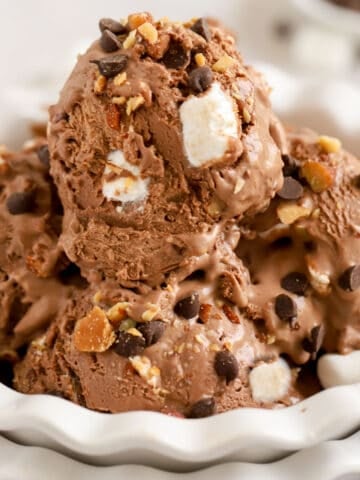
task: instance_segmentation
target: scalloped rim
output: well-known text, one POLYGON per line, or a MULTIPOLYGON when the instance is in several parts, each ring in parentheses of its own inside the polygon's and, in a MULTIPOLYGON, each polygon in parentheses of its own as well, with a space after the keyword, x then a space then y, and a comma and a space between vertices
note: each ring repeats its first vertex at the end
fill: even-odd
POLYGON ((141 464, 135 459, 145 459, 144 464, 163 468, 187 470, 208 466, 223 461, 270 461, 301 449, 316 445, 323 441, 342 437, 360 427, 360 384, 326 390, 291 407, 273 410, 245 408, 232 411, 202 420, 185 420, 151 412, 134 412, 111 415, 90 411, 60 398, 43 395, 25 396, 0 384, 0 431, 6 433, 7 437, 25 442, 30 438, 33 445, 49 445, 59 451, 69 453, 74 457, 94 464, 107 465, 128 461, 141 464))
POLYGON ((236 463, 216 466, 196 473, 181 475, 151 469, 141 466, 127 465, 104 468, 85 465, 48 450, 40 448, 19 446, 0 437, 0 477, 9 480, 16 480, 23 478, 34 480, 51 476, 51 480, 63 480, 70 472, 72 477, 81 480, 94 480, 100 477, 104 480, 118 480, 131 478, 133 480, 185 480, 190 478, 194 480, 213 480, 221 478, 232 480, 243 478, 250 480, 269 480, 270 478, 280 480, 302 480, 306 478, 318 478, 322 480, 336 480, 345 475, 360 474, 360 459, 358 454, 360 446, 360 433, 345 440, 328 442, 302 451, 287 458, 267 465, 236 463))

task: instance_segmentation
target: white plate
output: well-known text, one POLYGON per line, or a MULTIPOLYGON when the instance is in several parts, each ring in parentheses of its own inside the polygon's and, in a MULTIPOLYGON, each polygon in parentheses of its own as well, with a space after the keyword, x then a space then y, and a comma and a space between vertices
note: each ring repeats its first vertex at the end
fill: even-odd
POLYGON ((49 447, 86 462, 98 465, 109 465, 130 463, 154 466, 172 471, 191 471, 226 461, 264 462, 277 459, 301 449, 316 445, 325 440, 341 438, 360 428, 360 384, 326 390, 292 407, 276 410, 254 409, 240 409, 202 420, 185 420, 150 412, 138 412, 110 415, 93 412, 59 398, 42 395, 28 396, 17 393, 0 385, 0 431, 9 438, 22 443, 49 447))
POLYGON ((360 458, 358 454, 360 447, 360 433, 345 440, 334 442, 329 442, 316 447, 307 449, 288 458, 268 465, 234 463, 219 465, 199 472, 184 474, 174 474, 140 466, 128 465, 108 467, 96 467, 82 464, 45 449, 33 447, 22 447, 0 437, 0 480, 63 480, 67 478, 79 480, 126 480, 130 479, 135 480, 217 480, 221 479, 232 480, 244 479, 249 480, 343 480, 355 480, 360 478, 360 458))

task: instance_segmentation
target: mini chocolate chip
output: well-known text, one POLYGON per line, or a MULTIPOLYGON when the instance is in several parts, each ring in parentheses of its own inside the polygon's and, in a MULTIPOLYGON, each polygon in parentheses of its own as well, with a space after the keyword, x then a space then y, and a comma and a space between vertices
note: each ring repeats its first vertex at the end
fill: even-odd
POLYGON ((360 265, 354 265, 345 270, 339 278, 338 281, 339 286, 344 290, 348 292, 352 292, 356 290, 360 287, 360 265))
POLYGON ((90 63, 95 63, 98 67, 100 73, 107 78, 112 78, 126 69, 128 61, 128 57, 126 55, 119 54, 107 57, 98 60, 94 60, 90 63))
POLYGON ((298 272, 291 272, 281 279, 281 286, 283 289, 300 296, 304 296, 308 287, 309 287, 309 283, 307 278, 305 274, 298 272))
POLYGON ((7 200, 6 203, 7 208, 10 214, 15 215, 24 214, 33 211, 35 204, 35 190, 23 192, 16 192, 10 195, 7 200))
POLYGON ((210 397, 211 398, 206 398, 199 401, 194 404, 191 408, 188 414, 188 418, 203 418, 208 417, 214 414, 216 410, 216 406, 214 398, 210 397))
POLYGON ((193 31, 204 38, 205 40, 209 42, 210 41, 212 36, 209 27, 207 20, 204 18, 199 18, 193 25, 191 28, 192 32, 193 31))
POLYGON ((297 305, 288 295, 284 294, 279 294, 275 299, 275 312, 281 320, 286 321, 293 323, 293 321, 297 316, 297 305))
POLYGON ((114 345, 114 351, 118 354, 122 356, 127 357, 138 355, 143 351, 146 345, 144 337, 133 335, 125 331, 120 331, 117 336, 117 340, 114 345))
POLYGON ((158 320, 154 320, 152 321, 143 323, 138 325, 137 328, 142 334, 145 339, 146 346, 150 346, 158 342, 162 336, 166 328, 166 324, 162 321, 158 320))
POLYGON ((215 357, 214 367, 216 372, 219 377, 224 377, 228 383, 233 380, 237 377, 239 370, 239 366, 236 358, 231 352, 223 350, 225 351, 218 352, 215 357))
POLYGON ((199 296, 197 293, 193 293, 187 297, 182 299, 175 304, 174 310, 176 314, 185 318, 190 319, 195 317, 199 314, 200 306, 199 296))
POLYGON ((297 165, 296 160, 291 156, 287 154, 282 154, 282 159, 284 164, 283 169, 283 173, 284 177, 289 177, 287 176, 296 177, 298 176, 299 169, 297 165))
POLYGON ((115 34, 108 30, 104 30, 100 39, 100 45, 104 51, 109 53, 117 50, 121 48, 121 44, 119 40, 115 34))
POLYGON ((37 150, 37 154, 40 161, 45 167, 49 168, 50 164, 50 155, 49 150, 47 145, 43 145, 37 150))
POLYGON ((172 40, 170 43, 169 47, 162 59, 163 62, 167 68, 172 69, 178 69, 185 66, 189 59, 189 54, 184 48, 182 44, 178 41, 172 40))
POLYGON ((302 197, 303 193, 303 186, 295 179, 289 176, 284 177, 284 182, 282 187, 280 191, 277 192, 277 194, 281 199, 288 200, 296 200, 302 197))
POLYGON ((110 18, 102 18, 99 22, 99 28, 102 33, 103 31, 108 30, 116 35, 123 34, 127 33, 128 29, 123 25, 119 22, 110 18))
POLYGON ((303 349, 307 352, 312 354, 311 357, 314 361, 316 359, 316 355, 320 349, 322 345, 324 339, 325 333, 324 327, 320 324, 319 326, 313 327, 308 338, 305 338, 302 343, 303 349))
POLYGON ((210 86, 212 82, 213 78, 213 74, 210 68, 206 66, 196 68, 190 73, 189 78, 189 85, 191 89, 194 93, 201 93, 207 90, 210 86))

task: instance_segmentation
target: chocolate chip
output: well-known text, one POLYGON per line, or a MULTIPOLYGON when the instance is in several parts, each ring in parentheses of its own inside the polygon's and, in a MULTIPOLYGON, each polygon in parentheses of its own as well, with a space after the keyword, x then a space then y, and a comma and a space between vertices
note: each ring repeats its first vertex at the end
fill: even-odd
POLYGON ((182 44, 178 41, 172 40, 170 43, 169 47, 162 59, 163 62, 167 68, 172 69, 178 69, 185 66, 189 59, 189 54, 184 48, 182 44))
POLYGON ((210 68, 206 66, 196 68, 190 73, 189 78, 189 85, 191 89, 194 93, 201 93, 207 90, 210 86, 212 82, 213 78, 213 74, 210 68))
POLYGON ((37 150, 37 154, 40 161, 45 167, 49 168, 50 164, 50 155, 49 150, 47 145, 43 145, 37 150))
POLYGON ((284 182, 282 187, 280 191, 277 192, 277 194, 281 199, 288 200, 296 200, 302 197, 303 193, 303 186, 295 179, 289 176, 288 176, 284 178, 284 182))
POLYGON ((214 414, 216 410, 216 407, 214 398, 210 397, 211 398, 206 398, 199 401, 194 404, 191 408, 188 414, 188 418, 203 418, 208 417, 214 414))
POLYGON ((120 331, 118 334, 117 340, 113 348, 116 353, 122 356, 127 357, 138 355, 143 351, 146 345, 144 337, 133 335, 125 331, 120 331))
POLYGON ((297 178, 299 170, 295 158, 287 154, 283 154, 282 156, 282 160, 284 164, 283 169, 283 173, 284 177, 289 177, 287 176, 295 177, 297 178))
POLYGON ((305 274, 298 272, 291 272, 281 279, 281 286, 283 289, 300 296, 304 296, 308 287, 309 287, 309 283, 307 278, 305 274))
POLYGON ((293 323, 293 321, 297 316, 297 305, 288 295, 284 294, 279 294, 275 299, 275 312, 281 320, 293 323))
POLYGON ((207 20, 204 18, 200 18, 195 22, 191 28, 192 31, 203 37, 206 41, 210 41, 212 36, 211 37, 211 33, 207 20))
POLYGON ((199 314, 200 306, 199 295, 196 293, 192 293, 191 295, 177 302, 174 308, 175 313, 180 316, 185 317, 183 318, 190 319, 195 317, 199 314))
POLYGON ((360 265, 354 265, 345 270, 339 278, 338 281, 339 286, 344 290, 348 292, 352 292, 356 290, 360 287, 360 265))
POLYGON ((165 330, 166 324, 162 321, 158 320, 154 320, 149 322, 143 323, 138 325, 137 328, 142 334, 145 339, 146 346, 150 346, 158 342, 162 336, 165 330))
POLYGON ((315 359, 317 354, 321 347, 323 343, 323 342, 325 334, 324 326, 320 325, 313 328, 312 329, 309 337, 304 339, 302 343, 303 349, 307 352, 312 354, 310 358, 315 359))
POLYGON ((121 48, 121 44, 119 40, 115 34, 108 30, 104 30, 100 39, 100 45, 104 51, 109 53, 117 50, 121 48))
POLYGON ((127 33, 127 28, 119 22, 110 18, 102 18, 99 22, 99 28, 102 33, 103 31, 108 30, 114 34, 118 35, 127 33))
POLYGON ((90 63, 95 63, 98 67, 101 74, 107 78, 111 78, 122 72, 126 68, 128 61, 128 57, 121 54, 111 56, 98 60, 94 60, 90 63))
POLYGON ((23 192, 17 192, 10 195, 7 200, 6 203, 7 208, 10 214, 15 215, 24 214, 33 211, 35 204, 35 190, 23 192))
POLYGON ((235 356, 231 352, 227 351, 221 351, 216 354, 215 359, 214 366, 215 370, 219 377, 224 377, 228 383, 233 380, 237 377, 239 370, 239 366, 235 356))

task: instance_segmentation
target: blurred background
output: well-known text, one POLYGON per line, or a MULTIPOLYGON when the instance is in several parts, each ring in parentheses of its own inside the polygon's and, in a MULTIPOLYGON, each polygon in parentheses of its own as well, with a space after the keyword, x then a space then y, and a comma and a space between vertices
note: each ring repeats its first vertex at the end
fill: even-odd
POLYGON ((218 17, 236 34, 240 50, 247 61, 254 63, 265 72, 269 82, 274 89, 273 96, 274 107, 285 121, 306 125, 327 133, 342 136, 347 147, 360 154, 360 0, 349 0, 358 10, 338 6, 334 3, 346 3, 346 0, 229 0, 172 0, 103 0, 99 3, 86 0, 63 0, 59 2, 50 2, 46 0, 0 0, 0 17, 2 21, 0 55, 3 65, 0 81, 0 142, 16 146, 27 137, 29 121, 41 121, 45 119, 47 106, 56 101, 59 89, 74 63, 77 54, 82 52, 90 42, 98 36, 97 19, 106 16, 118 18, 133 11, 148 10, 158 17, 167 16, 180 20, 196 16, 208 15, 218 17))

